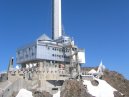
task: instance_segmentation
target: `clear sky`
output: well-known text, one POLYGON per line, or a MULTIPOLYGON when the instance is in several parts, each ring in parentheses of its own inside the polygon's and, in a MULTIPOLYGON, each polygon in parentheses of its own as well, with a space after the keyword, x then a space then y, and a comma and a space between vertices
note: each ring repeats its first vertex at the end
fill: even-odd
MULTIPOLYGON (((82 48, 85 48, 86 52, 86 62, 85 66, 98 66, 102 59, 103 63, 108 69, 117 71, 122 74, 129 79, 129 0, 62 0, 62 12, 63 24, 66 34, 74 38, 77 45, 82 48)), ((7 67, 9 60, 11 56, 16 57, 15 53, 17 48, 22 46, 33 41, 37 38, 44 33, 51 37, 51 0, 0 0, 0 71, 5 70, 7 67)))

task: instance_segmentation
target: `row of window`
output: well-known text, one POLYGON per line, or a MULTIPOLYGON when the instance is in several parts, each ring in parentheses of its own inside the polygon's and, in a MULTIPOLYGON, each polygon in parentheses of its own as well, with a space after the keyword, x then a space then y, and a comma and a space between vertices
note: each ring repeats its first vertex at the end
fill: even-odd
MULTIPOLYGON (((60 49, 62 48, 51 48, 55 51, 59 51, 62 52, 60 51, 65 52, 70 52, 70 49, 66 48, 60 49)), ((72 51, 76 51, 78 49, 76 48, 72 48, 72 51)), ((48 49, 50 49, 49 46, 48 49)))
POLYGON ((59 41, 59 43, 64 43, 69 41, 67 40, 63 40, 59 41))
MULTIPOLYGON (((70 49, 66 48, 58 48, 54 47, 56 48, 52 48, 52 50, 62 52, 70 52, 70 49)), ((34 49, 35 48, 37 48, 37 46, 33 46, 32 48, 27 48, 28 51, 30 51, 34 49)), ((18 55, 22 53, 22 51, 18 51, 18 53, 17 51, 18 55)), ((77 50, 75 49, 77 48, 72 48, 73 51, 77 50)), ((51 47, 47 47, 49 51, 50 48, 51 47)), ((26 50, 26 49, 25 48, 25 50, 26 50)), ((23 49, 23 51, 24 51, 24 50, 23 49)))
MULTIPOLYGON (((59 73, 57 72, 64 74, 66 72, 63 70, 61 71, 45 71, 47 72, 43 71, 42 72, 45 73, 59 73)), ((39 72, 41 73, 41 71, 39 72)))
POLYGON ((71 58, 69 56, 63 55, 52 54, 53 57, 65 58, 71 58))
MULTIPOLYGON (((32 52, 32 54, 30 55, 34 56, 36 54, 32 52)), ((30 56, 28 55, 27 53, 25 56, 26 58, 30 56)))
MULTIPOLYGON (((28 58, 30 56, 26 54, 25 57, 25 58, 28 58)), ((23 59, 24 57, 22 56, 20 57, 19 58, 19 59, 23 59)), ((30 55, 34 56, 36 54, 33 53, 30 55)))
POLYGON ((24 51, 28 50, 29 51, 33 50, 37 48, 37 46, 32 46, 34 47, 29 48, 31 47, 28 48, 17 52, 19 54, 23 52, 24 51))
POLYGON ((62 48, 52 48, 52 50, 62 52, 69 52, 70 50, 66 48, 60 49, 62 48))
POLYGON ((53 49, 51 50, 62 52, 67 52, 71 51, 67 48, 63 48, 51 47, 47 46, 47 48, 48 50, 53 49))

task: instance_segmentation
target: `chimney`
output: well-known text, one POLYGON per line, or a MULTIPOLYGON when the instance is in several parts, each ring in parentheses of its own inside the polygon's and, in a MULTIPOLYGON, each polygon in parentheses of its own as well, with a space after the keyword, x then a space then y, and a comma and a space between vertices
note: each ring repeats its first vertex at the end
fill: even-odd
POLYGON ((60 38, 58 37, 62 36, 62 25, 61 12, 61 0, 52 0, 52 39, 55 39, 53 40, 60 38))

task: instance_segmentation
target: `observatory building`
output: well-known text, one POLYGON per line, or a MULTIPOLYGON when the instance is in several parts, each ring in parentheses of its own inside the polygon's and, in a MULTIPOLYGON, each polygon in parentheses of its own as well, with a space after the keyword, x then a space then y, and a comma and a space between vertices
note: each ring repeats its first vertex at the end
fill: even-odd
POLYGON ((51 93, 52 95, 54 92, 54 90, 56 90, 60 89, 64 81, 64 80, 71 79, 79 79, 81 74, 80 67, 82 66, 80 65, 85 63, 85 50, 80 48, 76 45, 75 46, 74 40, 70 37, 63 34, 62 26, 61 5, 61 0, 52 0, 52 36, 51 38, 44 34, 37 38, 33 43, 25 45, 20 48, 17 49, 16 54, 16 61, 19 66, 16 66, 16 70, 13 66, 13 58, 11 58, 11 59, 8 66, 7 74, 5 75, 1 75, 0 78, 0 97, 11 97, 10 95, 14 94, 13 93, 13 92, 17 92, 21 89, 24 88, 29 90, 46 91, 51 93), (7 78, 7 81, 4 81, 5 78, 7 78))
MULTIPOLYGON (((82 49, 78 48, 78 46, 74 44, 74 40, 68 36, 62 34, 63 32, 62 28, 61 9, 61 0, 52 0, 52 38, 51 38, 44 34, 35 40, 33 43, 29 44, 17 49, 16 56, 17 64, 21 64, 21 67, 23 71, 27 70, 31 71, 31 75, 33 80, 34 74, 33 72, 39 73, 37 74, 42 76, 40 78, 44 76, 43 80, 44 79, 49 80, 64 80, 69 78, 73 78, 78 75, 79 75, 80 71, 80 65, 85 63, 85 53, 84 49, 82 49)), ((25 74, 25 78, 27 78, 27 74, 25 74)), ((29 76, 30 78, 30 75, 29 76)))

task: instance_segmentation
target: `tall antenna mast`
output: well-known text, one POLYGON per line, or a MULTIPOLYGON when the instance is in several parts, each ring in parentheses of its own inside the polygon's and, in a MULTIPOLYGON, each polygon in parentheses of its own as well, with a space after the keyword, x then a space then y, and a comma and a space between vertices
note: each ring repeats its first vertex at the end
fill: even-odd
POLYGON ((52 0, 52 39, 55 39, 53 40, 60 38, 58 37, 62 36, 62 20, 61 16, 62 18, 61 13, 61 0, 52 0))

